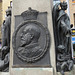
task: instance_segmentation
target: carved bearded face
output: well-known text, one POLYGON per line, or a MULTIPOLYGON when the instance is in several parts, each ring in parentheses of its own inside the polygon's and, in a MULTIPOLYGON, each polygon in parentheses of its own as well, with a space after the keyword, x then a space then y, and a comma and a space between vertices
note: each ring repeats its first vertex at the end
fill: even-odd
POLYGON ((21 35, 21 46, 24 46, 30 44, 33 37, 32 37, 31 33, 24 30, 22 34, 21 35))
POLYGON ((40 32, 39 28, 33 25, 29 25, 26 27, 25 28, 22 33, 21 36, 21 46, 24 46, 30 44, 31 42, 36 43, 37 43, 40 36, 40 32))

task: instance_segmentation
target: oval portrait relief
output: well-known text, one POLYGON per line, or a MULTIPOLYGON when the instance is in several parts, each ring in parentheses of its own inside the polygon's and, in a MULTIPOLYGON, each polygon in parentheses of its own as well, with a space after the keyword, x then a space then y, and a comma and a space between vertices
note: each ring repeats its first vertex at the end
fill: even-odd
POLYGON ((24 61, 29 62, 36 62, 34 61, 38 60, 43 57, 46 53, 47 50, 48 52, 50 44, 50 39, 49 32, 47 28, 48 27, 46 27, 40 23, 36 21, 26 21, 24 22, 18 26, 13 36, 13 46, 14 50, 18 57, 19 58, 24 61))

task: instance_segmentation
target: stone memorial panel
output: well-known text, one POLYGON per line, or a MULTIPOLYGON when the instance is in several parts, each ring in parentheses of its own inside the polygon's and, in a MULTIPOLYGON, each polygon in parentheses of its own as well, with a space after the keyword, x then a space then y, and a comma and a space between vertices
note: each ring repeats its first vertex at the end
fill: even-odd
POLYGON ((41 13, 37 11, 32 9, 29 7, 29 10, 26 11, 21 14, 22 15, 15 16, 15 21, 16 19, 15 24, 15 31, 13 35, 13 39, 12 43, 13 41, 12 45, 13 43, 14 55, 13 62, 14 66, 19 66, 17 65, 22 66, 28 66, 26 67, 30 66, 34 67, 35 66, 43 66, 48 67, 46 66, 50 67, 50 59, 49 57, 50 53, 49 55, 50 40, 50 34, 47 27, 48 26, 47 23, 47 12, 41 12, 41 13))

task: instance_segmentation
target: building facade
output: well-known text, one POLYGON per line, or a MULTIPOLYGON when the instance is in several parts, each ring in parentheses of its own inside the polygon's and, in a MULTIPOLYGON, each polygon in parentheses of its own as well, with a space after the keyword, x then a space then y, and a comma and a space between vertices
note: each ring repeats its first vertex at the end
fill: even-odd
POLYGON ((1 38, 1 31, 2 19, 2 0, 0 0, 0 40, 1 38))
POLYGON ((74 28, 75 26, 75 0, 69 0, 69 4, 70 12, 70 17, 71 25, 72 23, 74 28))

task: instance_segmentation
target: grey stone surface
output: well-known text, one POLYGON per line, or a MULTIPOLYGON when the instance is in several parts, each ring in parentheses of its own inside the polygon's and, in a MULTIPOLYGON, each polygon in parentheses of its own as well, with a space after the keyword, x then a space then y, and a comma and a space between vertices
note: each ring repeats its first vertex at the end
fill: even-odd
POLYGON ((0 72, 0 75, 10 75, 10 73, 9 72, 5 73, 7 72, 3 73, 5 72, 0 72))
POLYGON ((53 69, 51 68, 22 68, 18 69, 20 68, 16 68, 12 70, 10 74, 11 75, 53 75, 53 69))

